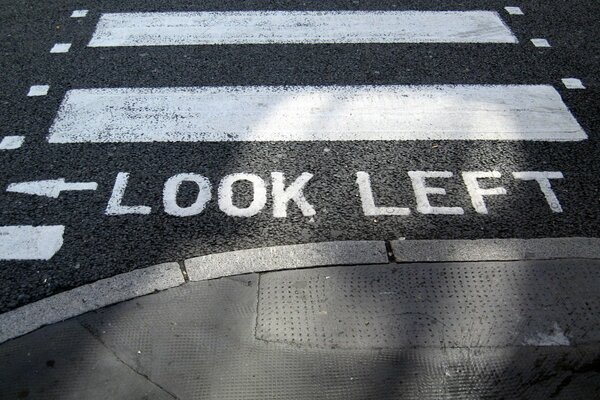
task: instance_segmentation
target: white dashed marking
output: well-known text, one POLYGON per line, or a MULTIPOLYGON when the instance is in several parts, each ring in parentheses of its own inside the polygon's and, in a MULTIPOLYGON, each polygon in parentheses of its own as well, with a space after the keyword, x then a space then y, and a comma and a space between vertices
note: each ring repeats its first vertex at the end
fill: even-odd
POLYGON ((564 78, 563 77, 562 82, 567 89, 585 89, 585 87, 580 79, 574 78, 564 78))
POLYGON ((531 41, 535 47, 551 47, 550 43, 545 39, 541 38, 533 38, 535 39, 531 39, 531 41))
POLYGON ((54 45, 50 51, 50 53, 66 53, 70 50, 71 44, 72 43, 58 43, 54 45))
POLYGON ((71 17, 74 18, 82 18, 87 16, 88 12, 88 10, 76 10, 72 12, 71 17))
POLYGON ((33 85, 35 86, 31 86, 27 96, 31 97, 34 96, 43 96, 47 95, 48 92, 50 87, 49 85, 33 85))
POLYGON ((0 142, 0 150, 9 150, 16 149, 21 147, 26 137, 22 136, 5 136, 0 142))
POLYGON ((524 15, 523 11, 518 7, 514 7, 508 6, 504 9, 511 15, 524 15))

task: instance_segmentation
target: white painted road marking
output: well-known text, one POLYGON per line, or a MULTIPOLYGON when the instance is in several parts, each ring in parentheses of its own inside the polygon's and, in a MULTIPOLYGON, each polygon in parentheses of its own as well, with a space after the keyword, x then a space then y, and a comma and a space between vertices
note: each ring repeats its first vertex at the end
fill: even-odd
MULTIPOLYGON (((253 217, 264 211, 268 203, 268 191, 269 183, 256 174, 241 172, 224 176, 218 185, 217 205, 221 212, 231 217, 253 217), (241 181, 249 182, 252 186, 252 192, 250 204, 242 208, 234 203, 235 194, 239 187, 236 183, 241 181)), ((178 217, 192 217, 207 212, 208 206, 213 199, 213 186, 209 179, 197 173, 179 173, 166 179, 162 193, 163 213, 178 217), (193 203, 183 206, 178 203, 179 190, 185 181, 196 185, 196 198, 193 203)), ((446 215, 465 215, 465 208, 448 205, 447 192, 441 179, 461 179, 449 171, 407 171, 416 201, 416 211, 421 214, 446 215), (437 179, 436 186, 426 180, 437 179)), ((290 202, 295 204, 304 217, 313 217, 318 213, 304 195, 313 176, 310 172, 304 172, 286 186, 287 179, 282 172, 271 172, 271 185, 272 214, 273 218, 287 218, 290 202)), ((509 194, 504 187, 485 188, 493 184, 487 181, 483 188, 479 183, 479 179, 499 179, 502 175, 496 171, 463 171, 460 176, 475 212, 479 214, 489 214, 483 197, 509 194)), ((407 207, 385 206, 377 206, 370 176, 366 171, 356 171, 356 181, 361 207, 365 216, 411 216, 411 209, 407 207)), ((535 181, 544 197, 552 212, 559 213, 563 211, 556 194, 551 187, 550 179, 563 179, 563 174, 558 171, 520 171, 512 173, 513 178, 519 181, 535 181)), ((120 172, 117 176, 113 190, 106 209, 106 215, 150 214, 154 211, 148 206, 126 206, 122 204, 128 185, 128 173, 120 172)), ((343 202, 345 207, 352 207, 355 195, 349 194, 348 199, 343 202)), ((135 191, 144 193, 144 187, 134 183, 135 191)), ((310 198, 321 197, 324 194, 312 191, 310 198)), ((389 188, 393 191, 397 188, 389 188)))
POLYGON ((487 196, 506 195, 507 193, 506 189, 502 187, 497 187, 486 189, 480 187, 479 184, 478 179, 493 178, 499 179, 502 175, 497 171, 477 171, 473 172, 463 172, 462 176, 468 192, 471 198, 472 204, 476 212, 480 214, 489 214, 483 196, 487 196))
POLYGON ((16 149, 21 147, 24 142, 25 138, 24 136, 5 136, 0 142, 0 150, 11 150, 16 149))
POLYGON ((71 17, 74 18, 82 18, 87 16, 88 12, 88 10, 76 10, 72 12, 71 17))
POLYGON ((503 8, 511 15, 524 15, 523 11, 518 7, 514 7, 508 6, 503 8))
MULTIPOLYGON (((220 210, 229 216, 242 217, 251 217, 261 212, 267 203, 267 185, 258 175, 246 173, 235 173, 224 177, 219 184, 217 200, 220 210), (253 199, 250 205, 244 209, 233 204, 234 192, 234 183, 243 180, 250 182, 253 187, 253 199)), ((165 213, 179 217, 187 217, 201 214, 212 197, 212 185, 206 177, 195 173, 180 173, 169 178, 165 183, 163 191, 163 204, 165 213), (190 205, 183 207, 177 203, 177 198, 180 187, 183 182, 191 182, 197 185, 196 200, 190 205)), ((307 172, 303 173, 286 187, 286 176, 280 172, 271 172, 272 188, 273 218, 283 218, 287 217, 288 204, 294 202, 304 216, 310 217, 316 214, 314 207, 307 201, 304 195, 304 190, 314 175, 307 172)), ((122 203, 128 183, 129 173, 119 172, 110 198, 106 210, 106 215, 151 214, 151 207, 145 206, 124 206, 122 203)))
POLYGON ((392 215, 409 215, 411 209, 399 207, 376 207, 369 174, 363 171, 356 172, 357 178, 356 182, 359 188, 360 195, 363 212, 365 216, 392 215))
POLYGON ((35 86, 31 86, 29 91, 27 95, 28 96, 32 97, 33 96, 46 96, 49 90, 49 85, 33 85, 35 86))
POLYGON ((115 215, 138 214, 146 215, 151 213, 151 207, 142 205, 136 206, 130 206, 122 205, 122 202, 128 182, 129 177, 129 173, 119 172, 115 181, 111 196, 107 205, 106 212, 105 210, 106 215, 115 215))
POLYGON ((281 87, 264 86, 164 88, 77 89, 68 91, 51 128, 48 139, 52 143, 80 143, 232 141, 343 141, 366 140, 513 140, 536 141, 576 141, 588 138, 554 88, 546 85, 436 85, 432 86, 335 86, 317 87, 303 86, 281 87))
POLYGON ((0 260, 50 260, 62 246, 63 242, 64 226, 57 225, 55 226, 8 226, 0 227, 0 260))
POLYGON ((535 39, 531 39, 531 41, 535 47, 545 47, 543 48, 551 47, 550 43, 545 39, 541 38, 533 38, 535 39))
POLYGON ((8 192, 27 194, 50 197, 53 198, 58 198, 62 191, 80 191, 89 190, 93 191, 97 189, 97 182, 77 182, 71 183, 65 182, 64 178, 53 180, 44 180, 27 182, 13 183, 8 186, 6 190, 8 192))
POLYGON ((585 89, 585 87, 580 79, 574 78, 564 78, 563 77, 562 82, 567 89, 585 89))
POLYGON ((423 214, 461 215, 464 214, 464 210, 460 207, 435 207, 430 204, 428 196, 429 194, 442 195, 446 195, 446 190, 443 188, 426 186, 426 178, 443 178, 447 179, 453 176, 452 172, 448 171, 409 171, 408 174, 411 180, 417 204, 417 211, 423 214))
POLYGON ((550 171, 552 172, 545 171, 541 172, 533 171, 525 171, 521 172, 513 172, 514 178, 528 181, 535 180, 539 185, 540 189, 544 195, 545 198, 552 211, 558 213, 562 213, 563 211, 562 207, 558 199, 551 186, 550 179, 563 179, 564 177, 562 173, 558 171, 550 171))
POLYGON ((206 205, 211 198, 211 193, 212 189, 209 180, 203 176, 193 173, 183 173, 170 177, 164 185, 163 196, 163 204, 166 213, 173 216, 184 217, 200 214, 204 209, 206 205), (198 188, 197 197, 193 204, 182 208, 177 202, 177 195, 181 185, 184 182, 192 182, 196 184, 198 188))
MULTIPOLYGON (((426 178, 447 179, 454 177, 451 171, 407 171, 411 180, 416 203, 416 211, 422 214, 451 215, 463 215, 466 211, 461 207, 432 206, 428 195, 436 195, 435 202, 444 201, 439 197, 447 195, 446 188, 427 186, 426 178)), ((465 171, 461 174, 475 212, 479 214, 489 214, 483 196, 507 195, 507 191, 504 187, 486 188, 481 188, 477 179, 490 178, 500 178, 501 174, 496 171, 465 171)), ((551 186, 550 179, 563 179, 563 173, 556 171, 521 171, 512 173, 514 179, 528 181, 536 181, 552 212, 559 213, 563 212, 562 208, 556 195, 551 186)), ((365 216, 389 215, 410 215, 410 209, 397 207, 376 207, 373 198, 369 174, 359 170, 356 174, 359 189, 363 212, 365 216)))
POLYGON ((226 214, 230 216, 243 217, 250 217, 258 214, 265 207, 267 200, 267 189, 264 180, 257 175, 245 173, 236 173, 224 177, 220 183, 218 193, 218 204, 220 209, 226 214), (246 208, 241 208, 235 205, 233 200, 234 196, 233 185, 240 181, 246 181, 252 184, 253 201, 246 208))
POLYGON ((71 44, 72 43, 56 43, 52 48, 50 51, 50 53, 66 53, 70 50, 71 44))
POLYGON ((89 47, 185 45, 300 43, 517 43, 518 41, 496 12, 487 11, 254 11, 230 12, 167 12, 102 14, 90 43, 89 47))

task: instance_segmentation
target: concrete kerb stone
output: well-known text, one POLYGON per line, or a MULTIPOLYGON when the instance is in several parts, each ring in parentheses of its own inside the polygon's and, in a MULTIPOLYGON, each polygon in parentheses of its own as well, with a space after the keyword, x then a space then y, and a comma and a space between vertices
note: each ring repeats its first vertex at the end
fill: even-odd
POLYGON ((401 263, 420 262, 458 262, 536 260, 567 259, 600 259, 600 238, 544 238, 542 239, 490 239, 468 240, 399 240, 391 242, 391 247, 396 261, 401 263))
POLYGON ((51 296, 0 315, 0 343, 25 334, 43 326, 65 320, 109 305, 183 284, 184 280, 179 264, 175 263, 166 263, 132 271, 102 280, 51 296))
POLYGON ((290 269, 338 265, 384 264, 389 262, 385 241, 341 241, 270 247, 214 254, 185 260, 185 267, 190 280, 197 281, 241 274, 290 269))

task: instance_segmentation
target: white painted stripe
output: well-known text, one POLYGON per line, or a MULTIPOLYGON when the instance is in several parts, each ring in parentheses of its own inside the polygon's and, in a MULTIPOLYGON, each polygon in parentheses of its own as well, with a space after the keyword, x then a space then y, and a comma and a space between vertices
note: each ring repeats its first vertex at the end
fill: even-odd
POLYGON ((35 86, 31 86, 27 96, 31 97, 34 96, 46 96, 49 90, 49 85, 33 85, 35 86))
POLYGON ((11 150, 20 148, 24 142, 25 138, 24 136, 5 136, 0 142, 0 150, 11 150))
POLYGON ((182 45, 240 44, 302 43, 517 43, 517 39, 496 12, 490 11, 339 11, 245 11, 241 12, 171 12, 102 14, 89 46, 94 47, 182 45))
POLYGON ((503 8, 511 15, 524 15, 523 11, 518 7, 514 7, 508 6, 503 8))
POLYGON ((587 137, 554 88, 546 85, 436 85, 432 86, 340 86, 318 87, 302 86, 282 87, 260 86, 234 87, 158 88, 78 89, 68 91, 51 128, 48 140, 53 143, 120 142, 269 141, 341 141, 364 140, 503 140, 578 141, 587 137))
POLYGON ((574 78, 564 78, 563 77, 562 82, 567 89, 585 89, 585 87, 580 79, 574 78))
POLYGON ((531 39, 531 41, 535 47, 551 47, 550 43, 545 39, 541 38, 533 38, 535 39, 531 39))
POLYGON ((50 53, 66 53, 70 50, 71 44, 72 43, 56 43, 52 48, 50 51, 50 53))
POLYGON ((0 260, 49 260, 62 246, 63 242, 64 226, 58 225, 54 226, 8 226, 0 227, 0 260))
POLYGON ((87 16, 88 12, 88 10, 74 10, 71 15, 72 18, 82 18, 87 16))

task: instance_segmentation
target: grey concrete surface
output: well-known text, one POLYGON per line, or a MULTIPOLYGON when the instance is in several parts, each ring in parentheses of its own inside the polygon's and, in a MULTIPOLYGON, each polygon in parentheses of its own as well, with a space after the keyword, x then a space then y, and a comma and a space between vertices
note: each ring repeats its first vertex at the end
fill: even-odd
POLYGON ((598 292, 584 290, 598 280, 598 275, 589 276, 586 285, 576 280, 568 285, 569 275, 587 275, 580 270, 598 269, 592 260, 583 265, 567 264, 562 260, 539 263, 484 263, 454 272, 447 266, 397 264, 336 267, 246 275, 194 282, 113 305, 40 330, 0 345, 0 398, 85 398, 138 399, 146 398, 209 399, 495 399, 594 399, 600 392, 600 345, 596 331, 588 336, 577 328, 598 325, 598 292), (537 316, 559 321, 570 343, 522 342, 520 334, 511 334, 495 339, 507 320, 523 332, 537 332, 543 325, 540 320, 524 321, 536 309, 537 316), (498 287, 475 293, 475 289, 488 274, 496 275, 498 287), (560 286, 560 296, 544 300, 536 289, 553 291, 560 286), (555 271, 543 282, 536 272, 522 278, 535 268, 555 271), (457 290, 471 286, 471 297, 456 297, 457 290), (498 330, 481 328, 481 323, 498 321, 498 330), (571 312, 576 323, 565 324, 565 315, 571 312), (364 335, 348 346, 352 332, 364 335), (520 278, 518 289, 509 284, 516 278, 520 278), (395 294, 387 293, 388 286, 396 288, 395 294))
POLYGON ((384 241, 346 241, 344 242, 328 242, 260 248, 224 253, 219 253, 185 260, 185 266, 190 280, 195 281, 213 278, 247 273, 332 265, 372 264, 385 263, 388 259, 386 247, 384 241))
POLYGON ((94 282, 44 299, 0 315, 0 343, 12 338, 22 335, 42 326, 60 321, 112 304, 161 290, 173 287, 184 283, 184 278, 179 265, 175 263, 167 263, 141 269, 94 282))
POLYGON ((121 399, 142 400, 171 400, 176 398, 151 382, 121 361, 116 354, 106 347, 77 321, 72 320, 60 324, 51 326, 27 336, 25 340, 13 341, 0 346, 0 397, 4 399, 91 400, 121 399))
POLYGON ((532 260, 559 259, 579 258, 584 259, 600 259, 600 238, 570 238, 521 239, 490 239, 468 240, 396 240, 391 242, 395 260, 399 262, 428 262, 469 261, 532 260))

